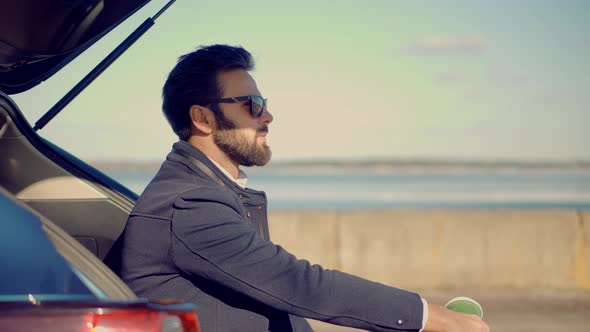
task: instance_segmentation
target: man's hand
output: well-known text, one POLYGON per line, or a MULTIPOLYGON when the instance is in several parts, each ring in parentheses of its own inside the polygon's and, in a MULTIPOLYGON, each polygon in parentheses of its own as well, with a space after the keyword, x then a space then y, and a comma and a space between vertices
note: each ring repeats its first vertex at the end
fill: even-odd
POLYGON ((425 327, 423 331, 426 332, 489 332, 490 330, 489 326, 476 315, 460 313, 445 308, 441 306, 428 303, 428 319, 425 327))

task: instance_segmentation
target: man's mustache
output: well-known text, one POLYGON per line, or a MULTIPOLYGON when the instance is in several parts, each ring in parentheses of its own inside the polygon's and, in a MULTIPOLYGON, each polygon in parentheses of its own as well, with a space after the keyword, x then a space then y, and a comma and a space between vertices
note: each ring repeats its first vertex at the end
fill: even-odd
POLYGON ((269 131, 268 125, 264 125, 257 128, 257 133, 268 133, 269 131))

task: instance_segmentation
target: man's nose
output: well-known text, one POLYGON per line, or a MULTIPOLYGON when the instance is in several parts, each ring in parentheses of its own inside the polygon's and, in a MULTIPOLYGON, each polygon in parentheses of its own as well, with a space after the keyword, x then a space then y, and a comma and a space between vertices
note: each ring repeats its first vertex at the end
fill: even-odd
POLYGON ((270 124, 272 122, 274 118, 268 109, 269 108, 265 108, 260 118, 261 122, 266 125, 270 124))

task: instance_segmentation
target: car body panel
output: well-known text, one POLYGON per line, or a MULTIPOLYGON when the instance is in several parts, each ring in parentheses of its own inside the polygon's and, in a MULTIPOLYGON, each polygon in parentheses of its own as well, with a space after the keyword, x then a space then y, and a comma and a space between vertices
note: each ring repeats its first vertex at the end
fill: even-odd
POLYGON ((0 192, 0 211, 2 211, 2 231, 0 235, 0 262, 2 262, 2 281, 0 285, 0 301, 13 301, 17 300, 26 301, 33 299, 43 300, 48 299, 69 299, 88 300, 97 299, 97 297, 72 270, 67 262, 59 255, 46 235, 37 216, 20 206, 6 195, 0 192))

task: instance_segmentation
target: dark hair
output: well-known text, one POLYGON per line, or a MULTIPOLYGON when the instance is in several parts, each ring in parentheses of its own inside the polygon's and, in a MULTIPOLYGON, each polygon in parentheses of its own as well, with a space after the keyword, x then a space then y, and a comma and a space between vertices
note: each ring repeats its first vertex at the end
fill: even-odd
MULTIPOLYGON (((191 105, 207 105, 209 100, 222 97, 223 88, 219 83, 217 78, 219 73, 235 69, 252 70, 254 66, 254 61, 250 53, 243 48, 226 45, 212 45, 208 46, 202 46, 192 52, 179 57, 177 64, 170 73, 164 85, 162 93, 163 103, 163 113, 180 140, 187 140, 190 136, 191 121, 189 111, 191 105)), ((217 116, 223 116, 217 104, 212 104, 211 108, 217 116)))

